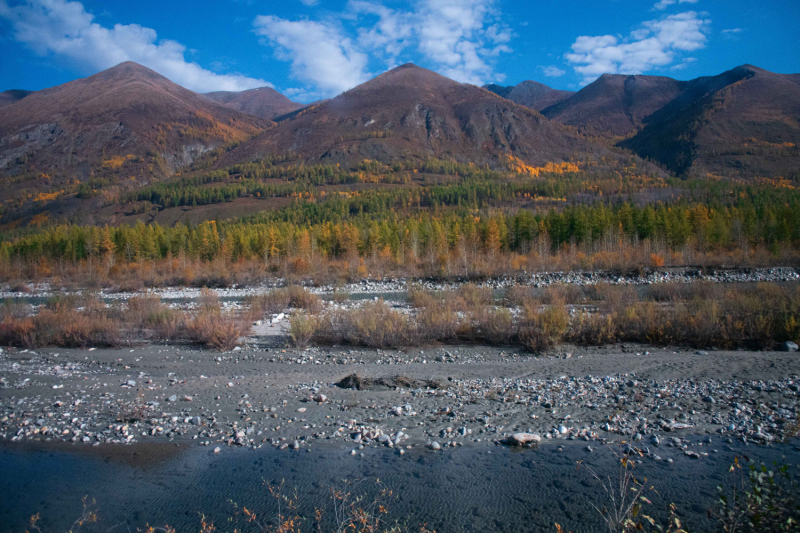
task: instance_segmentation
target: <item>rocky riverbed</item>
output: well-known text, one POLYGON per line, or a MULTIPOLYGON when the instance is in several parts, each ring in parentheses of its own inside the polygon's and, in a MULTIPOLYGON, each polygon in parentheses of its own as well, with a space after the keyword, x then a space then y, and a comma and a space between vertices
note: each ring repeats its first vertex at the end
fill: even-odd
MULTIPOLYGON (((530 273, 491 279, 475 283, 479 286, 500 289, 521 284, 536 287, 546 287, 559 284, 587 286, 603 283, 613 285, 648 285, 662 283, 691 283, 702 282, 725 283, 791 282, 800 281, 800 267, 710 269, 687 268, 683 267, 631 273, 603 271, 583 271, 530 273)), ((407 292, 410 285, 414 284, 425 290, 448 290, 456 288, 465 282, 461 280, 447 282, 383 278, 379 279, 367 278, 360 281, 339 286, 325 285, 321 286, 305 283, 311 292, 322 295, 331 295, 337 292, 353 295, 376 295, 407 292)), ((27 284, 27 292, 22 292, 10 286, 0 287, 0 298, 43 298, 67 292, 64 288, 47 283, 27 284)), ((214 290, 221 299, 239 299, 286 285, 286 280, 276 278, 255 286, 221 288, 214 290)), ((198 299, 201 288, 168 287, 152 289, 150 293, 166 300, 198 299)), ((140 293, 100 290, 98 296, 110 300, 124 300, 140 293)))
POLYGON ((663 447, 678 447, 686 460, 701 459, 726 441, 769 445, 796 435, 799 411, 800 355, 790 352, 700 351, 630 345, 589 348, 563 346, 540 358, 512 350, 477 346, 435 347, 403 351, 331 348, 296 350, 255 343, 225 354, 186 347, 148 345, 122 349, 48 349, 32 351, 5 349, 0 354, 0 438, 10 441, 68 441, 90 446, 104 443, 173 442, 207 446, 213 451, 229 446, 258 448, 266 446, 299 451, 327 443, 345 444, 345 454, 360 455, 369 447, 400 454, 415 448, 443 454, 455 447, 491 447, 501 445, 514 433, 538 434, 542 446, 562 446, 568 441, 585 441, 586 452, 608 442, 627 441, 656 461, 663 447))

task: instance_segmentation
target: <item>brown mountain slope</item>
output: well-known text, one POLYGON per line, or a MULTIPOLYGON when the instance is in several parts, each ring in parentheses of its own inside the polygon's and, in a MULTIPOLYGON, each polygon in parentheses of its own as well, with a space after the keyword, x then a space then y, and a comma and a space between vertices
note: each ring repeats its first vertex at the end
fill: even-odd
POLYGON ((575 93, 571 91, 556 90, 549 87, 536 81, 528 80, 520 83, 515 86, 502 86, 494 84, 485 85, 484 88, 514 102, 539 111, 556 104, 570 97, 575 93))
POLYGON ((516 103, 530 107, 540 112, 546 108, 559 103, 570 97, 575 93, 571 91, 557 90, 551 88, 546 85, 533 81, 524 81, 513 87, 506 97, 516 103))
POLYGON ((56 172, 60 176, 72 173, 77 176, 85 176, 93 169, 106 167, 114 156, 135 156, 151 160, 158 154, 162 169, 173 170, 189 163, 204 151, 227 142, 244 140, 270 126, 269 122, 222 106, 177 85, 153 71, 132 62, 126 62, 98 74, 34 93, 0 110, 0 171, 13 174, 24 171, 56 172))
POLYGON ((250 90, 235 92, 224 91, 205 93, 204 96, 220 104, 233 109, 268 120, 272 120, 278 117, 304 107, 304 105, 294 102, 279 92, 269 87, 263 87, 250 90))
POLYGON ((423 159, 431 156, 480 163, 496 161, 501 153, 513 154, 531 163, 566 160, 578 152, 594 151, 596 147, 579 138, 530 109, 516 104, 482 88, 459 83, 412 64, 407 64, 387 72, 333 99, 301 111, 291 119, 279 123, 277 127, 227 153, 219 164, 224 165, 253 159, 268 154, 294 153, 306 162, 352 162, 371 158, 385 162, 410 157, 423 159))
POLYGON ((646 126, 638 135, 620 144, 644 156, 660 162, 677 174, 704 174, 708 172, 754 176, 780 176, 797 175, 800 164, 800 75, 785 75, 773 73, 750 65, 743 65, 717 76, 700 78, 689 82, 682 95, 646 119, 646 126))
POLYGON ((565 100, 542 110, 543 115, 553 120, 576 127, 589 134, 609 136, 625 136, 639 129, 644 119, 674 99, 684 90, 686 83, 665 77, 616 75, 605 74, 565 100))
POLYGON ((0 107, 4 107, 13 103, 27 96, 34 91, 20 90, 16 90, 12 89, 0 93, 0 107))

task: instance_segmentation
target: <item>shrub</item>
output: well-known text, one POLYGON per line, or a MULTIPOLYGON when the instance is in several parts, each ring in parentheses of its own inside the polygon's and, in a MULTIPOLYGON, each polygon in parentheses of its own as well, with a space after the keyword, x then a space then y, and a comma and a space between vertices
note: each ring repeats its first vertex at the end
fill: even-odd
POLYGON ((493 300, 493 294, 491 289, 486 287, 479 287, 471 283, 467 283, 459 287, 457 291, 457 296, 461 301, 462 309, 466 311, 472 309, 478 309, 491 304, 493 300))
POLYGON ((200 312, 211 313, 219 312, 220 307, 218 295, 217 295, 216 291, 203 287, 200 294, 198 301, 200 312))
POLYGON ((421 308, 430 306, 435 304, 437 300, 431 292, 423 290, 418 284, 413 284, 408 288, 407 295, 408 301, 411 306, 415 308, 421 308))
POLYGON ((584 311, 580 313, 570 326, 570 330, 569 337, 572 342, 583 345, 600 345, 609 344, 615 342, 619 334, 619 330, 615 316, 597 313, 589 313, 584 311))
POLYGON ((406 315, 392 309, 382 300, 375 302, 366 303, 364 307, 353 313, 353 322, 355 338, 359 344, 374 348, 398 348, 412 345, 417 341, 418 333, 415 326, 406 315))
POLYGON ((522 345, 527 349, 533 352, 541 352, 552 347, 560 341, 566 332, 569 324, 569 317, 563 305, 553 304, 540 310, 535 306, 524 306, 524 317, 520 326, 519 339, 522 345))
MULTIPOLYGON (((119 345, 120 324, 106 317, 90 317, 84 314, 80 314, 69 317, 57 317, 62 319, 62 323, 55 326, 58 328, 51 342, 46 343, 63 347, 84 348, 88 346, 97 346, 114 347, 119 345)), ((47 316, 38 315, 38 323, 47 316)))
POLYGON ((32 306, 29 304, 22 303, 11 299, 5 299, 0 307, 0 322, 4 322, 8 319, 21 319, 27 317, 31 314, 32 306))
POLYGON ((285 289, 288 295, 289 301, 289 305, 292 307, 305 310, 314 313, 318 313, 321 309, 321 300, 319 296, 312 293, 300 286, 292 285, 285 289))
POLYGON ((322 306, 322 302, 319 296, 311 293, 302 287, 293 285, 285 288, 275 289, 267 293, 250 296, 246 299, 246 303, 250 306, 252 318, 259 319, 269 315, 277 314, 291 307, 306 310, 313 314, 320 313, 322 306))
POLYGON ((19 346, 30 349, 39 347, 36 328, 32 318, 6 318, 0 325, 0 343, 6 346, 19 346))
POLYGON ((420 332, 420 336, 427 341, 432 341, 447 342, 455 340, 462 324, 462 321, 454 310, 448 304, 435 302, 428 305, 421 309, 418 313, 416 319, 420 332))
POLYGON ((161 302, 159 297, 151 295, 129 297, 127 303, 127 307, 124 313, 125 320, 128 326, 139 327, 148 326, 157 323, 162 322, 167 314, 169 314, 170 309, 161 302))
POLYGON ((289 296, 286 290, 278 289, 269 292, 255 295, 250 295, 246 297, 245 302, 249 306, 254 319, 259 319, 279 313, 289 307, 289 296))
POLYGON ((512 314, 510 310, 505 308, 491 308, 482 311, 478 316, 475 322, 481 340, 490 344, 511 344, 515 337, 517 328, 512 314))
POLYGON ((4 321, 0 327, 0 342, 7 345, 21 346, 27 348, 36 348, 46 346, 74 347, 83 348, 90 346, 100 346, 113 347, 119 345, 120 323, 105 316, 91 316, 86 313, 64 311, 54 312, 48 309, 42 309, 36 316, 22 319, 11 319, 4 321))
POLYGON ((335 288, 331 299, 338 304, 342 304, 348 300, 350 296, 349 294, 343 291, 338 288, 335 288))
POLYGON ((720 494, 717 506, 709 511, 709 516, 717 519, 721 531, 727 532, 740 531, 744 533, 764 533, 797 532, 800 524, 800 487, 796 480, 796 469, 788 466, 775 464, 770 468, 763 464, 759 465, 746 459, 742 461, 737 457, 729 471, 732 477, 727 487, 718 486, 720 494))
POLYGON ((291 317, 289 321, 290 327, 290 335, 295 346, 302 348, 307 347, 317 330, 318 322, 317 318, 312 315, 298 314, 291 317))
POLYGON ((245 324, 238 318, 231 314, 224 314, 220 312, 201 312, 191 319, 187 321, 185 326, 187 337, 193 342, 221 351, 232 349, 238 342, 240 338, 249 331, 249 326, 245 324))

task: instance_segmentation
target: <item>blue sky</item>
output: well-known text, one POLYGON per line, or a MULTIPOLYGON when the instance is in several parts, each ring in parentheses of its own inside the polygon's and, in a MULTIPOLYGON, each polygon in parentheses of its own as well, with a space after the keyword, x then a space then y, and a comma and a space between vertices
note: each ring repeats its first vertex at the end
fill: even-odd
POLYGON ((800 73, 800 3, 796 0, 635 0, 421 0, 410 2, 367 0, 257 0, 131 1, 0 0, 0 90, 16 88, 37 90, 95 73, 128 59, 138 62, 195 91, 238 90, 268 85, 302 102, 335 95, 401 63, 412 62, 463 82, 513 84, 530 78, 560 89, 579 89, 603 72, 662 75, 683 79, 716 74, 745 62, 782 73, 800 73))

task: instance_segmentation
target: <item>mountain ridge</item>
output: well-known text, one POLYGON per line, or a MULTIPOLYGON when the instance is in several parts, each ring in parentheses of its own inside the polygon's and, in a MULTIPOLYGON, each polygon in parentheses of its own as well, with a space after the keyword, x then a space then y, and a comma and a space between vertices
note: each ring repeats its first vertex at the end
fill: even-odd
POLYGON ((207 98, 227 107, 264 119, 272 120, 306 106, 300 103, 294 102, 284 95, 270 87, 261 87, 240 92, 220 91, 202 94, 207 98))
POLYGON ((387 162, 400 158, 439 157, 481 163, 495 161, 500 154, 513 154, 534 163, 568 159, 574 150, 584 151, 596 148, 560 126, 549 121, 536 111, 503 98, 485 89, 460 83, 413 64, 405 64, 384 73, 330 100, 304 110, 254 139, 225 154, 219 165, 233 164, 268 154, 295 153, 304 161, 340 163, 371 159, 387 162))

